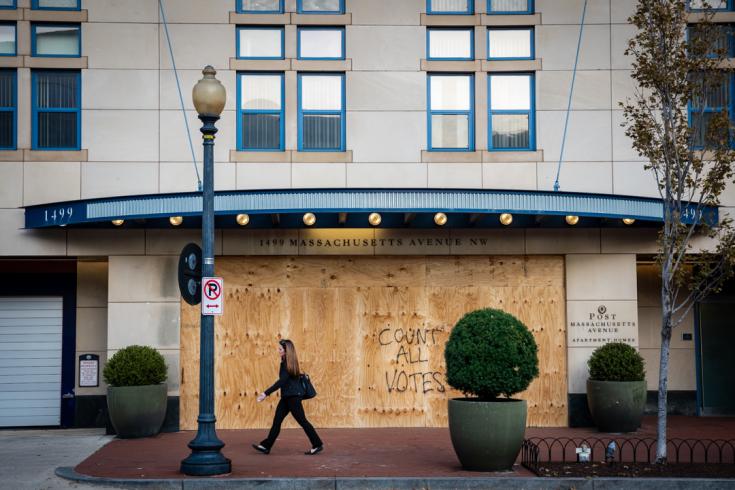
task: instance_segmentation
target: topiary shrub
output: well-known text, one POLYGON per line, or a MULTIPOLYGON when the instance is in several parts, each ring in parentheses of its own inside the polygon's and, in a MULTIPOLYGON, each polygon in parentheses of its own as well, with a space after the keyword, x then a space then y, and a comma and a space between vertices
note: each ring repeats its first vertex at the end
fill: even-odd
POLYGON ((588 366, 591 380, 600 381, 641 381, 645 379, 644 360, 636 349, 627 344, 618 342, 614 342, 603 345, 595 350, 588 362, 588 366))
POLYGON ((147 346, 131 345, 120 350, 111 357, 107 362, 103 372, 104 379, 107 384, 115 387, 151 385, 159 384, 165 381, 167 377, 167 370, 164 358, 156 349, 147 346))
POLYGON ((537 346, 533 336, 524 324, 512 315, 502 311, 488 308, 471 312, 462 317, 452 331, 445 347, 445 356, 448 384, 466 394, 472 394, 484 400, 495 399, 501 395, 508 397, 525 390, 538 374, 537 346))

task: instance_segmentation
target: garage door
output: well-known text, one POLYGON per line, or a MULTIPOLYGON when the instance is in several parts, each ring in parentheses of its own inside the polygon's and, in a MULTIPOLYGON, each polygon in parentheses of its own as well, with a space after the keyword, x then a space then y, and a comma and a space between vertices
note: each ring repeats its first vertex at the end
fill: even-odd
POLYGON ((62 297, 0 297, 0 427, 29 426, 60 426, 60 408, 62 353, 62 297))

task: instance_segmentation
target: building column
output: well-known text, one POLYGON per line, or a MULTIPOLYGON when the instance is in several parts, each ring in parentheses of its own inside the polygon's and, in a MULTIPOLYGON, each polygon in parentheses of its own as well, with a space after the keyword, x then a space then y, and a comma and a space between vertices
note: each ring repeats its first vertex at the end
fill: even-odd
POLYGON ((586 402, 586 382, 588 378, 587 361, 596 348, 609 342, 620 341, 638 348, 638 328, 636 254, 568 254, 566 259, 567 327, 569 406, 569 426, 583 426, 592 424, 586 402))

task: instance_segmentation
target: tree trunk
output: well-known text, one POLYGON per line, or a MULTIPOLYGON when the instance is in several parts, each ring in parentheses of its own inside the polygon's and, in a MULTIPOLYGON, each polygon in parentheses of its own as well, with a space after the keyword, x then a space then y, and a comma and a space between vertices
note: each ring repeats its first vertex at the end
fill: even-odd
POLYGON ((671 321, 670 304, 664 304, 663 308, 661 338, 660 364, 659 371, 658 398, 657 439, 656 464, 665 464, 667 461, 667 389, 671 334, 672 334, 671 321))

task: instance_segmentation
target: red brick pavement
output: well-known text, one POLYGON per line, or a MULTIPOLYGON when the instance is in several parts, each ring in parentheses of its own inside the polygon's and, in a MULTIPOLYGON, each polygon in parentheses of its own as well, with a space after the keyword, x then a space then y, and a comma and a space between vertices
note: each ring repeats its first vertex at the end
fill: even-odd
MULTIPOLYGON (((226 444, 224 452, 233 462, 233 470, 229 477, 247 478, 294 477, 474 477, 483 475, 462 470, 453 451, 448 431, 444 428, 383 428, 379 429, 320 429, 320 434, 325 443, 325 452, 314 456, 303 455, 309 444, 301 429, 285 429, 269 456, 256 453, 249 445, 265 437, 266 430, 222 430, 217 433, 226 444)), ((194 432, 184 432, 161 434, 152 438, 129 440, 115 439, 76 467, 76 471, 85 475, 120 478, 182 478, 178 471, 180 461, 190 453, 186 445, 193 437, 194 432)), ((735 418, 670 417, 669 438, 735 439, 735 418)), ((593 429, 547 428, 529 428, 525 437, 610 437, 593 429)), ((612 436, 616 438, 655 438, 655 418, 647 417, 642 428, 637 433, 612 436)), ((517 465, 507 476, 532 477, 531 473, 517 465)))

